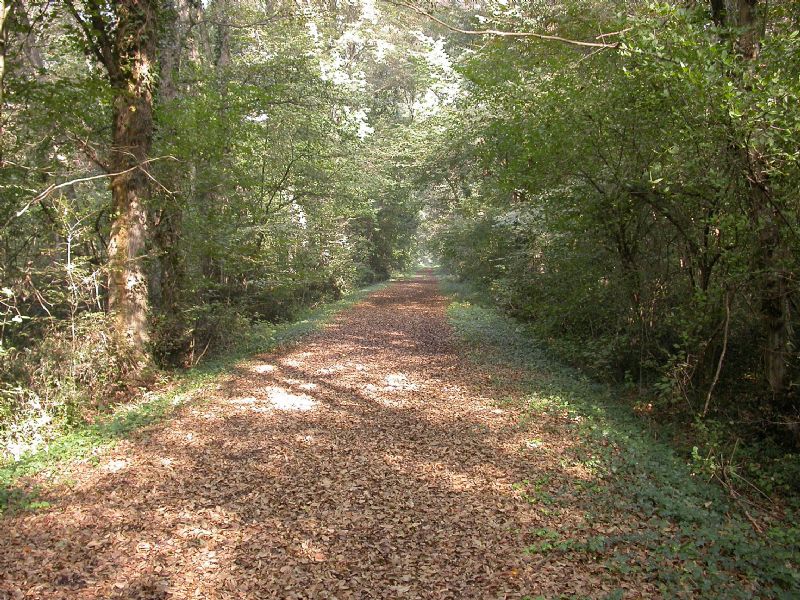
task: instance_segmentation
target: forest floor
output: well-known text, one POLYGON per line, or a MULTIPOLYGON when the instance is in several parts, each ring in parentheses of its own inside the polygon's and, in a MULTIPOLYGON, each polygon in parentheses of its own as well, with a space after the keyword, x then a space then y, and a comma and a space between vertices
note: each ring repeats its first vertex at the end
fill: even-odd
MULTIPOLYGON (((657 521, 633 512, 620 496, 598 504, 606 485, 595 460, 580 454, 579 416, 563 410, 532 411, 524 399, 529 392, 530 374, 511 364, 476 360, 448 321, 448 304, 434 276, 424 275, 394 284, 373 294, 295 345, 239 363, 208 396, 186 404, 168 419, 141 429, 99 457, 98 464, 78 463, 45 494, 52 505, 44 511, 17 511, 0 520, 0 598, 392 598, 659 597, 664 591, 649 565, 650 546, 633 543, 615 547, 609 540, 637 531, 677 531, 674 519, 657 521)), ((595 440, 601 452, 620 453, 615 440, 595 440)), ((747 594, 746 580, 736 586, 747 594)))

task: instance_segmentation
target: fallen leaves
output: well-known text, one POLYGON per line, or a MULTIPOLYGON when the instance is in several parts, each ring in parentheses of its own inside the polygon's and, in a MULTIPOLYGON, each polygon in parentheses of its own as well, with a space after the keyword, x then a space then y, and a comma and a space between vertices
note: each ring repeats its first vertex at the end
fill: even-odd
MULTIPOLYGON (((519 598, 527 594, 602 596, 609 575, 590 561, 524 553, 527 535, 534 528, 578 525, 583 517, 568 510, 548 511, 520 497, 511 484, 549 473, 548 488, 525 492, 533 499, 570 487, 574 476, 561 466, 558 449, 567 444, 568 429, 528 430, 519 427, 513 403, 497 408, 486 399, 514 397, 519 379, 514 373, 490 374, 466 361, 445 320, 446 300, 438 294, 436 280, 429 278, 401 282, 375 294, 299 345, 243 364, 203 405, 187 405, 174 420, 156 425, 115 449, 98 470, 82 464, 71 489, 58 489, 59 502, 50 512, 14 515, 0 522, 0 598, 69 599, 129 598, 213 599, 220 598, 519 598)), ((631 576, 631 596, 648 595, 649 587, 631 576)))

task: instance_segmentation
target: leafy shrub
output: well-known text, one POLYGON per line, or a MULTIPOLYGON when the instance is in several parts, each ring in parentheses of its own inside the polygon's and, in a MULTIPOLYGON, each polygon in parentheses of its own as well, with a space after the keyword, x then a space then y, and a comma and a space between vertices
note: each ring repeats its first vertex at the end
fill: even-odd
POLYGON ((5 357, 5 376, 0 389, 0 437, 3 453, 16 456, 47 441, 58 427, 71 426, 92 418, 93 414, 104 411, 128 396, 128 385, 135 384, 134 374, 138 366, 114 335, 111 317, 103 313, 84 313, 76 316, 74 322, 65 321, 52 323, 44 329, 40 342, 16 351, 5 357))
POLYGON ((193 365, 209 352, 218 353, 234 347, 239 339, 247 334, 250 329, 250 321, 242 315, 239 308, 220 302, 215 302, 192 308, 190 314, 193 325, 191 337, 189 362, 193 365))

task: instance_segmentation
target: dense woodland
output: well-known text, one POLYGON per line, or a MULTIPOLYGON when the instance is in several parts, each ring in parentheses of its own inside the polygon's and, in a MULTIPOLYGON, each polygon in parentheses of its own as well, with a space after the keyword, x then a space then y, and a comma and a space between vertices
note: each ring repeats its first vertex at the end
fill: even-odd
POLYGON ((299 310, 431 260, 525 324, 561 358, 618 387, 620 398, 653 423, 673 425, 698 458, 729 469, 736 451, 751 453, 745 475, 767 494, 791 492, 800 480, 797 327, 800 162, 800 4, 791 0, 724 0, 669 2, 598 0, 444 3, 233 0, 7 0, 0 2, 0 432, 6 457, 40 446, 59 431, 125 402, 161 374, 230 350, 256 322, 288 320, 299 310))

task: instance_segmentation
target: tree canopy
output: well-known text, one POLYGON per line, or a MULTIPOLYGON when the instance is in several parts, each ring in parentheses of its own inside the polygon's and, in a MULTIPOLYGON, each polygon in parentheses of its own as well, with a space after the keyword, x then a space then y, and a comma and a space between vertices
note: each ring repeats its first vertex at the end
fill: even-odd
POLYGON ((660 421, 687 426, 709 446, 743 436, 786 472, 785 487, 797 486, 800 421, 797 350, 800 153, 800 5, 792 0, 721 0, 674 2, 483 0, 474 2, 218 0, 6 0, 0 3, 0 435, 5 453, 13 456, 45 440, 54 427, 85 419, 147 385, 160 370, 188 366, 233 346, 255 322, 289 320, 303 308, 429 261, 479 289, 481 295, 531 327, 560 357, 625 390, 630 402, 660 421))

